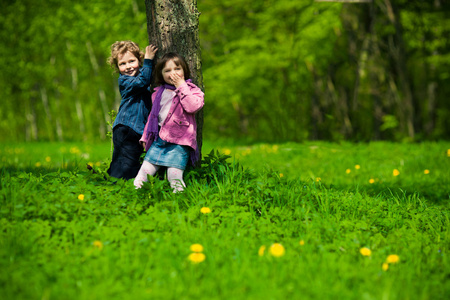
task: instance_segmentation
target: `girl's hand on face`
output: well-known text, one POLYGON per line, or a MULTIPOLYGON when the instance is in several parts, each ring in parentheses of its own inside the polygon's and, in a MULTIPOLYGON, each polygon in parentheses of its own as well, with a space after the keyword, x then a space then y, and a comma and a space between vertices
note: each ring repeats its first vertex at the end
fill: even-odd
POLYGON ((176 73, 174 73, 169 76, 171 82, 170 83, 174 85, 177 88, 185 83, 185 81, 184 77, 176 73))
POLYGON ((143 58, 148 59, 153 59, 155 56, 156 51, 157 53, 158 48, 155 47, 157 46, 151 45, 150 45, 146 47, 145 52, 145 57, 143 58))

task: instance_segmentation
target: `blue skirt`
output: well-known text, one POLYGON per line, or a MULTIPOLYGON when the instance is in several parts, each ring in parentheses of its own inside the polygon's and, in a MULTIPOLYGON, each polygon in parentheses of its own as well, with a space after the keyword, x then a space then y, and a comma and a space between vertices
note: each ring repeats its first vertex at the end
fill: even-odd
POLYGON ((144 159, 150 163, 159 166, 172 167, 177 168, 183 170, 186 168, 189 158, 190 154, 190 147, 182 145, 179 145, 167 142, 163 140, 158 136, 157 140, 153 142, 151 146, 148 150, 144 159))

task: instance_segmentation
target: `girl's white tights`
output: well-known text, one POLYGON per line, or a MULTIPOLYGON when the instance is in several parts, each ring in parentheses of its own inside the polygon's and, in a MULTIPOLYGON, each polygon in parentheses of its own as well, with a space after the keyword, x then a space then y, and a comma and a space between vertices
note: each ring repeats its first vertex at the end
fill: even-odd
MULTIPOLYGON (((183 179, 183 170, 176 168, 169 167, 167 170, 167 177, 170 184, 173 189, 174 193, 183 191, 185 186, 183 179)), ((137 189, 142 187, 143 182, 148 182, 147 175, 154 176, 159 168, 159 166, 154 165, 146 161, 145 160, 139 171, 134 181, 134 184, 137 189)))
POLYGON ((135 176, 134 184, 137 189, 142 187, 143 182, 148 182, 147 175, 154 176, 158 170, 159 166, 154 165, 146 161, 144 161, 136 177, 135 176))
POLYGON ((174 193, 181 192, 183 191, 185 186, 186 186, 183 180, 183 170, 177 168, 169 167, 167 170, 167 177, 169 182, 174 193))

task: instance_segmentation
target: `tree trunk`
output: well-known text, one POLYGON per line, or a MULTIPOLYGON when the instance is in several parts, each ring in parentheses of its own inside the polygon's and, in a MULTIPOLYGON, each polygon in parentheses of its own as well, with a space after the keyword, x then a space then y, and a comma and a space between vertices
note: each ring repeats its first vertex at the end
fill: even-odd
POLYGON ((390 55, 394 62, 394 69, 397 75, 399 86, 401 89, 403 101, 402 102, 402 109, 405 117, 407 134, 410 138, 414 138, 415 133, 414 124, 414 100, 410 81, 407 70, 406 61, 407 56, 403 39, 402 26, 400 20, 400 12, 395 3, 390 0, 385 0, 385 4, 387 12, 388 18, 395 28, 395 33, 391 39, 389 39, 389 45, 390 55))
MULTIPOLYGON (((102 140, 106 139, 106 134, 107 130, 106 125, 109 120, 108 109, 105 93, 103 89, 99 85, 98 91, 99 99, 102 110, 104 122, 100 122, 99 127, 100 136, 102 140)), ((90 60, 96 77, 98 77, 99 71, 99 67, 91 42, 88 40, 86 43, 86 45, 90 60)))
POLYGON ((44 111, 46 115, 45 123, 47 131, 47 138, 51 141, 53 141, 52 119, 52 115, 50 109, 48 100, 47 89, 44 87, 40 86, 40 90, 41 98, 44 110, 44 111))
POLYGON ((38 130, 36 112, 35 107, 35 103, 36 101, 35 96, 32 96, 26 107, 26 112, 25 110, 26 118, 28 123, 26 127, 26 141, 28 141, 32 140, 37 141, 38 139, 38 130))
MULTIPOLYGON (((185 58, 190 70, 192 81, 204 91, 203 80, 201 68, 199 33, 198 27, 199 23, 198 19, 200 14, 197 9, 197 0, 145 0, 147 19, 147 28, 149 39, 149 43, 158 46, 157 58, 168 52, 177 52, 185 58)), ((197 142, 201 156, 203 120, 203 109, 196 114, 197 128, 197 142)))

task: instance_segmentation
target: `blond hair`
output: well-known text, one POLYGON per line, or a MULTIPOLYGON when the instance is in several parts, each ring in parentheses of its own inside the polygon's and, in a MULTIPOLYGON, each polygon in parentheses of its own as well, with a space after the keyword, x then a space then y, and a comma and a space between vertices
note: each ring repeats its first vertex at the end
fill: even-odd
POLYGON ((107 61, 110 66, 115 69, 116 72, 119 72, 118 63, 118 59, 119 55, 123 55, 129 51, 130 52, 139 60, 139 65, 142 66, 144 57, 144 53, 140 50, 139 46, 137 43, 130 41, 116 41, 115 43, 111 45, 111 55, 108 59, 107 61))

